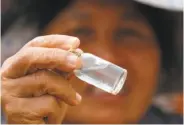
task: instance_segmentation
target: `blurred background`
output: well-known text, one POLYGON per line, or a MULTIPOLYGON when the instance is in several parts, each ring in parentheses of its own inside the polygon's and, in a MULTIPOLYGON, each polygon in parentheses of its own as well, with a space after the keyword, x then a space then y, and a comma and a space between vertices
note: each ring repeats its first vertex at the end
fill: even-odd
MULTIPOLYGON (((140 10, 144 15, 152 26, 160 42, 160 45, 163 50, 162 55, 163 59, 162 66, 163 68, 160 82, 155 95, 153 98, 153 105, 160 108, 154 110, 159 118, 160 117, 171 123, 182 123, 183 121, 182 116, 183 118, 183 15, 182 6, 175 7, 173 1, 165 0, 169 6, 161 6, 166 4, 160 2, 154 4, 148 0, 144 1, 144 0, 140 1, 138 4, 140 10), (141 4, 145 2, 147 4, 141 4)), ((1 45, 1 65, 4 61, 4 60, 16 53, 19 49, 31 39, 37 36, 42 34, 43 27, 48 24, 58 12, 65 8, 72 0, 1 0, 1 34, 2 38, 1 45), (51 8, 54 7, 54 9, 51 8)), ((151 114, 148 119, 149 123, 153 121, 149 119, 156 117, 151 114)))

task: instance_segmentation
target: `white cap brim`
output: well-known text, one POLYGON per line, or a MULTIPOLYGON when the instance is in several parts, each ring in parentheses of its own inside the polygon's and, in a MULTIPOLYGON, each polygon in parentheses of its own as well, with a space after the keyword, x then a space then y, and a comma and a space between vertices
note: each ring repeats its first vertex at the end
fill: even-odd
POLYGON ((165 9, 173 11, 183 11, 183 0, 134 0, 143 4, 144 4, 158 8, 165 9))

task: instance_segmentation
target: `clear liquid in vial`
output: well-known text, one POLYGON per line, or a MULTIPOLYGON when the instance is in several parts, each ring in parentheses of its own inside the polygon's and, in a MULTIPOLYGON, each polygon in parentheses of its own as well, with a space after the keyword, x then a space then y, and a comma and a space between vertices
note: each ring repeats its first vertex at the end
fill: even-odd
POLYGON ((111 93, 115 95, 121 90, 126 79, 127 73, 126 69, 124 69, 118 66, 100 58, 94 55, 88 53, 84 53, 81 55, 82 61, 82 68, 74 71, 75 75, 80 79, 105 91, 111 93))

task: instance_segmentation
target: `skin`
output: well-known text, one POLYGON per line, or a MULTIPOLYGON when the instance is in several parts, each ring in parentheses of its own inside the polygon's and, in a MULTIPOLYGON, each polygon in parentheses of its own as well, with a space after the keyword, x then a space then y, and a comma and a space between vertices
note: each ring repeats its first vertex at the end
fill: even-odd
MULTIPOLYGON (((3 109, 8 119, 8 123, 62 123, 137 123, 145 113, 151 102, 157 83, 160 66, 160 51, 153 32, 149 25, 140 13, 135 8, 132 3, 126 1, 119 3, 114 2, 110 3, 101 1, 89 1, 75 2, 63 12, 57 15, 44 30, 44 34, 66 34, 71 36, 58 35, 44 36, 35 39, 29 42, 17 53, 5 61, 1 70, 2 78, 2 99, 3 109), (79 42, 76 37, 80 38, 80 48, 85 52, 89 52, 124 68, 128 70, 128 77, 124 86, 120 94, 114 96, 87 84, 74 77, 68 81, 63 78, 62 75, 47 69, 57 69, 63 72, 71 72, 75 69, 81 67, 81 62, 80 58, 75 58, 76 60, 71 66, 68 59, 66 60, 68 56, 67 51, 70 47, 79 48, 79 42), (43 119, 47 117, 45 121, 43 119)), ((76 51, 82 51, 79 49, 76 51)))
POLYGON ((79 104, 81 100, 81 96, 76 92, 68 82, 62 75, 57 73, 52 70, 56 69, 65 72, 69 72, 81 67, 81 60, 73 54, 68 51, 71 45, 72 47, 77 48, 80 42, 77 38, 69 36, 59 35, 50 35, 46 36, 41 36, 32 40, 25 45, 18 53, 11 57, 6 60, 3 65, 1 70, 2 90, 1 97, 2 103, 2 107, 4 111, 6 118, 7 122, 11 124, 18 124, 22 123, 27 124, 41 124, 48 123, 57 124, 61 123, 65 115, 67 109, 67 105, 75 105, 79 104))

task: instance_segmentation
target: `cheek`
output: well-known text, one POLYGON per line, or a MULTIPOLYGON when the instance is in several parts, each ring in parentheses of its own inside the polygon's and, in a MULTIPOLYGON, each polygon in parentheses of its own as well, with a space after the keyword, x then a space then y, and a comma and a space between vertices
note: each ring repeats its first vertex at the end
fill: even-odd
POLYGON ((138 43, 140 44, 135 44, 128 46, 124 46, 123 48, 125 49, 118 50, 119 52, 116 54, 122 57, 123 58, 119 60, 120 62, 118 63, 124 63, 125 69, 126 67, 128 71, 127 82, 128 83, 130 82, 129 86, 134 86, 134 88, 136 84, 139 84, 139 87, 145 87, 150 85, 151 84, 156 84, 158 77, 160 66, 160 55, 159 48, 153 43, 138 43), (121 53, 123 54, 120 54, 120 51, 123 51, 121 53))
POLYGON ((158 72, 159 64, 160 60, 158 59, 160 59, 159 55, 160 55, 157 48, 153 46, 148 46, 142 47, 136 46, 135 49, 131 50, 128 50, 127 53, 127 57, 129 60, 130 64, 132 64, 132 67, 137 71, 139 71, 139 76, 143 75, 145 77, 149 77, 149 79, 151 75, 156 75, 158 72))
MULTIPOLYGON (((157 78, 158 71, 160 67, 160 51, 156 41, 151 41, 139 40, 135 38, 128 38, 120 43, 115 43, 115 42, 110 45, 108 45, 108 49, 101 48, 101 50, 109 50, 110 55, 112 56, 113 63, 114 63, 128 70, 128 79, 132 79, 130 80, 133 81, 141 79, 141 80, 150 79, 150 81, 154 79, 154 81, 156 76, 157 78)), ((89 48, 93 47, 94 49, 92 50, 96 51, 98 48, 99 47, 94 47, 93 44, 89 46, 87 45, 82 46, 85 48, 89 48)), ((105 51, 106 56, 108 53, 108 51, 105 51)))

